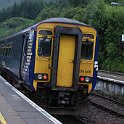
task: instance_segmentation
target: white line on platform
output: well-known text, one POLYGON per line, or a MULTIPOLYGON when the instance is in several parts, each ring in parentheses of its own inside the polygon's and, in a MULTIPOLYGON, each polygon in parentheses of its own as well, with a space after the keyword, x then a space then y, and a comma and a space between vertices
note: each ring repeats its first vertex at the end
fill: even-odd
MULTIPOLYGON (((118 78, 122 78, 122 77, 109 74, 109 76, 118 78)), ((105 76, 107 75, 99 72, 98 74, 101 75, 105 76)))
POLYGON ((124 84, 124 81, 112 79, 112 78, 103 77, 101 76, 96 76, 100 79, 111 81, 117 83, 124 84))
POLYGON ((45 116, 54 123, 57 124, 63 124, 61 122, 52 116, 47 112, 43 109, 37 105, 24 95, 10 84, 3 78, 0 76, 0 79, 4 81, 3 82, 7 85, 15 92, 20 96, 32 106, 36 109, 42 114, 45 116))

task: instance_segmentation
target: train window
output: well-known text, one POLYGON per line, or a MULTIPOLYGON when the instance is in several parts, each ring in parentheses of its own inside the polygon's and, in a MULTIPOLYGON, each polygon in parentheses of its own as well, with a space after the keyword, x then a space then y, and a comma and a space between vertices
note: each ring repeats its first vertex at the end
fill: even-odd
POLYGON ((11 57, 12 44, 13 43, 7 43, 9 44, 5 44, 1 45, 0 50, 0 54, 6 56, 11 57))
POLYGON ((6 47, 5 50, 5 56, 7 56, 8 49, 6 47))
POLYGON ((43 37, 45 38, 39 38, 38 41, 38 56, 42 56, 49 57, 51 54, 51 49, 52 39, 50 38, 43 37))
POLYGON ((0 55, 2 55, 2 45, 0 45, 0 55))
POLYGON ((40 29, 39 34, 46 35, 52 35, 52 31, 46 30, 41 30, 40 29))
POLYGON ((83 34, 84 37, 88 37, 89 38, 94 39, 94 35, 90 34, 83 34))
POLYGON ((2 55, 2 47, 0 45, 0 55, 2 55))
POLYGON ((81 55, 81 59, 91 60, 93 56, 93 42, 91 42, 87 40, 86 42, 82 42, 81 55))
POLYGON ((1 51, 1 55, 4 55, 4 49, 2 47, 1 51))
POLYGON ((8 48, 8 52, 7 56, 9 56, 10 58, 11 52, 11 48, 8 48))

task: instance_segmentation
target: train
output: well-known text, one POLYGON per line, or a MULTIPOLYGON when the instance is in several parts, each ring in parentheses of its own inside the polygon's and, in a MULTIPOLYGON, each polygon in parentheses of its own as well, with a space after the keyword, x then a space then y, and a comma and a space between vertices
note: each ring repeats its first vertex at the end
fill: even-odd
POLYGON ((98 67, 98 37, 96 29, 84 23, 74 20, 66 18, 51 18, 42 21, 34 25, 14 34, 0 40, 0 74, 8 80, 14 84, 17 83, 23 85, 26 89, 40 98, 48 109, 52 111, 53 113, 60 112, 66 113, 71 112, 71 114, 77 112, 81 109, 86 100, 88 95, 94 90, 96 83, 98 67))

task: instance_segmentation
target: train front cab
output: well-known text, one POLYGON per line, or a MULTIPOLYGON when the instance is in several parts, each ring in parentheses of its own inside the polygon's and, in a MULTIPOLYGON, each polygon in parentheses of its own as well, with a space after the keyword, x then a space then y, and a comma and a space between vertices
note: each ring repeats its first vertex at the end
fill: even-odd
POLYGON ((38 95, 40 95, 44 100, 48 101, 48 106, 51 107, 68 107, 75 108, 78 102, 82 102, 85 98, 91 91, 94 87, 93 86, 95 82, 93 75, 94 71, 94 60, 96 41, 96 32, 93 28, 86 26, 81 26, 68 24, 52 23, 43 23, 37 27, 36 49, 35 67, 34 70, 34 80, 33 85, 38 95))

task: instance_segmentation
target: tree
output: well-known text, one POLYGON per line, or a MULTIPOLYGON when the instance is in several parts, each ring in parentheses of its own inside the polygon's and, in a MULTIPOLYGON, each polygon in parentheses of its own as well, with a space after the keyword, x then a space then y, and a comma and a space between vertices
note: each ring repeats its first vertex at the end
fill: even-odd
MULTIPOLYGON (((124 7, 113 7, 109 5, 108 5, 103 1, 105 0, 96 0, 87 6, 86 11, 84 17, 86 23, 90 23, 89 24, 97 29, 99 37, 99 62, 100 68, 105 69, 113 70, 117 71, 119 66, 120 63, 121 65, 121 62, 124 62, 123 48, 121 46, 121 34, 123 33, 124 25, 124 18, 123 20, 124 14, 124 10, 123 12, 124 7)), ((124 70, 124 65, 123 68, 124 70)))

